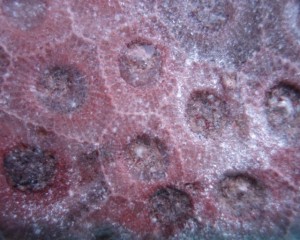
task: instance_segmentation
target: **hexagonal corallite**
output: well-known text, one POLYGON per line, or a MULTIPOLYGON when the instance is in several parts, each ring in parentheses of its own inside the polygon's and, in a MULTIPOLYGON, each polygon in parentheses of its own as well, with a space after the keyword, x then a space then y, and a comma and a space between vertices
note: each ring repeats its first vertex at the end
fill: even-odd
POLYGON ((221 196, 222 199, 228 207, 233 215, 237 217, 257 219, 263 213, 263 209, 266 203, 266 190, 263 184, 258 180, 250 175, 246 173, 236 173, 232 174, 227 174, 221 181, 219 185, 221 196))
POLYGON ((205 137, 211 137, 215 132, 220 132, 225 125, 228 120, 229 112, 226 102, 219 97, 215 94, 209 91, 204 90, 204 91, 198 90, 200 91, 193 91, 190 95, 186 107, 185 113, 186 119, 191 131, 205 137))
POLYGON ((266 98, 265 102, 267 118, 270 125, 274 130, 279 130, 283 131, 291 136, 295 136, 300 130, 300 89, 293 85, 285 82, 281 82, 273 87, 266 93, 266 98))
POLYGON ((74 111, 80 107, 84 102, 86 98, 87 90, 85 78, 83 74, 76 66, 66 65, 54 65, 45 69, 38 82, 38 95, 41 100, 48 109, 59 112, 68 113, 74 111))
POLYGON ((7 179, 8 183, 11 184, 13 188, 23 191, 37 191, 42 190, 49 186, 53 182, 57 169, 57 160, 54 154, 48 151, 44 150, 37 146, 30 146, 21 144, 17 146, 10 151, 4 156, 3 163, 4 169, 7 179))
POLYGON ((160 49, 155 45, 149 41, 144 39, 137 39, 127 44, 120 54, 119 61, 119 68, 121 77, 130 85, 134 87, 140 87, 148 85, 152 85, 158 82, 162 68, 162 53, 160 49))
POLYGON ((129 170, 132 175, 136 178, 140 180, 146 181, 159 180, 165 178, 166 176, 169 163, 169 158, 168 149, 166 145, 163 141, 156 137, 151 136, 146 134, 141 134, 135 138, 127 145, 126 149, 128 153, 128 159, 126 159, 129 170))
POLYGON ((166 187, 161 187, 154 192, 151 196, 149 200, 150 207, 150 211, 151 215, 158 225, 159 224, 166 232, 172 233, 177 230, 181 229, 186 222, 193 216, 193 203, 190 197, 187 193, 176 188, 172 186, 168 186, 166 187))

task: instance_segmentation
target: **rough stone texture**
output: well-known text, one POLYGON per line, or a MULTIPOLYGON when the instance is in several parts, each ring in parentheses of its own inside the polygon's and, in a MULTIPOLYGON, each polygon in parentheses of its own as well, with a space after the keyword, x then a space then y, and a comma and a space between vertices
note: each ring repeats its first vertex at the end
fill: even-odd
POLYGON ((236 240, 263 239, 300 240, 300 146, 299 142, 300 132, 300 4, 298 0, 215 0, 211 1, 189 0, 88 0, 84 1, 64 0, 0 0, 0 239, 80 239, 85 240, 108 239, 231 239, 236 240))

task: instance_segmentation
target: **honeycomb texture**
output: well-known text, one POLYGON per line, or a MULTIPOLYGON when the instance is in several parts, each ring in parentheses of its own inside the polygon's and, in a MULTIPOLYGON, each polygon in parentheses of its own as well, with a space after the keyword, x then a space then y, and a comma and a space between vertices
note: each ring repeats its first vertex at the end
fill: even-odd
POLYGON ((10 240, 53 239, 85 240, 108 239, 132 239, 143 240, 158 239, 183 240, 198 239, 259 240, 264 239, 293 240, 300 239, 300 143, 300 2, 296 0, 183 0, 88 0, 84 1, 62 0, 0 0, 0 239, 10 240))

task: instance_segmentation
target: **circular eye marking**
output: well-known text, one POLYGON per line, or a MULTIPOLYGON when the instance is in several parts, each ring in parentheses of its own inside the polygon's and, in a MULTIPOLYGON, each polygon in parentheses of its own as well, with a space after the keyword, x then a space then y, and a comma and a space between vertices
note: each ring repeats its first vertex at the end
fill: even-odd
POLYGON ((234 215, 242 217, 257 217, 261 215, 264 206, 266 202, 266 194, 265 187, 255 178, 245 173, 239 173, 225 176, 225 177, 220 183, 219 188, 220 186, 221 197, 227 205, 231 210, 234 215))
POLYGON ((157 221, 160 224, 164 227, 171 228, 176 228, 185 224, 187 221, 193 214, 193 204, 188 194, 183 191, 177 189, 173 187, 162 187, 157 190, 150 198, 150 208, 151 214, 157 221))
POLYGON ((42 75, 38 83, 38 93, 41 100, 48 109, 59 112, 66 113, 72 112, 82 106, 85 101, 87 92, 85 78, 83 74, 74 66, 66 66, 57 66, 51 67, 45 70, 42 75))
POLYGON ((133 176, 140 180, 150 181, 153 180, 159 180, 165 178, 169 163, 169 158, 167 146, 166 147, 165 143, 158 138, 153 137, 146 134, 141 134, 131 141, 127 147, 127 151, 129 155, 128 164, 129 170, 133 176))
POLYGON ((4 169, 7 176, 8 182, 15 188, 19 190, 26 191, 26 190, 33 191, 37 191, 42 190, 49 186, 53 179, 55 175, 57 168, 57 160, 54 155, 47 151, 43 150, 38 147, 32 146, 24 146, 22 145, 15 148, 8 153, 4 158, 3 165, 4 163, 4 169))
POLYGON ((119 58, 119 68, 121 77, 129 84, 134 87, 139 87, 148 85, 152 85, 159 81, 160 74, 162 66, 162 55, 160 50, 154 45, 150 42, 145 40, 135 40, 127 45, 122 51, 119 58))

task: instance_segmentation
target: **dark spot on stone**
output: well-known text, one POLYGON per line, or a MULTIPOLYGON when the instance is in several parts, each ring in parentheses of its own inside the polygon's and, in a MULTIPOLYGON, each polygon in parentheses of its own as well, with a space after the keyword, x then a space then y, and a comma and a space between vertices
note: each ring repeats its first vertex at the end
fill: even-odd
POLYGON ((74 111, 82 106, 86 99, 87 89, 85 80, 85 76, 79 71, 77 67, 65 65, 66 66, 57 66, 51 67, 46 69, 42 75, 38 83, 38 92, 39 97, 45 106, 49 109, 53 111, 64 113, 69 113, 74 111))
POLYGON ((150 212, 152 217, 156 220, 158 224, 160 224, 162 228, 167 228, 168 231, 172 232, 183 226, 193 214, 193 205, 192 201, 190 197, 187 193, 176 188, 171 186, 161 187, 155 191, 153 195, 151 195, 149 200, 150 204, 150 212))
POLYGON ((93 235, 93 240, 125 240, 134 239, 130 232, 128 231, 124 228, 120 226, 113 224, 107 224, 107 223, 102 226, 95 229, 93 235))
POLYGON ((44 150, 37 146, 19 145, 6 154, 3 161, 4 167, 8 182, 15 188, 22 191, 37 191, 42 190, 49 186, 52 182, 56 172, 57 168, 57 160, 55 156, 50 152, 44 150))
POLYGON ((115 232, 112 228, 106 228, 99 230, 95 235, 95 240, 113 240, 120 239, 119 236, 119 234, 115 232))

